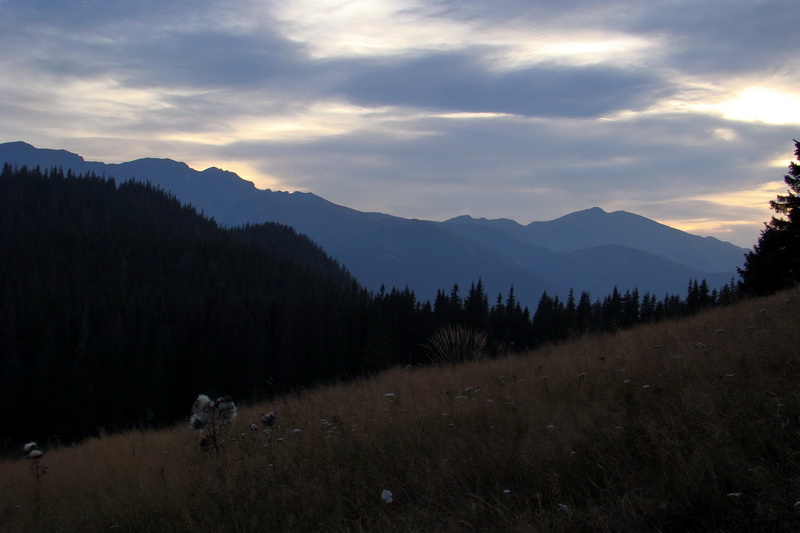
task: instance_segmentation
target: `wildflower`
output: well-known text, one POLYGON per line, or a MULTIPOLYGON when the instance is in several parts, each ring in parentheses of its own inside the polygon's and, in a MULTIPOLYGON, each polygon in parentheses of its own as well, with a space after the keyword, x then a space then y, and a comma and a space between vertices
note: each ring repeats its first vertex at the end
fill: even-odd
POLYGON ((276 411, 272 411, 268 413, 267 412, 260 414, 260 420, 263 426, 270 427, 274 425, 277 415, 276 411))
POLYGON ((393 495, 391 491, 387 490, 383 490, 381 494, 381 499, 388 504, 392 503, 393 501, 393 495))
POLYGON ((38 449, 34 449, 29 452, 26 456, 27 459, 37 459, 41 457, 44 453, 38 449))

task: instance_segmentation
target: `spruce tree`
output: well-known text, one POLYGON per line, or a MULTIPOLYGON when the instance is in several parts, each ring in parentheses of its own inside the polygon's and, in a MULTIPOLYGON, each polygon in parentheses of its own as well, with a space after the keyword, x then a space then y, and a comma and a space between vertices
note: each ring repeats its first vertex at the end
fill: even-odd
MULTIPOLYGON (((769 202, 771 209, 783 217, 779 218, 775 216, 766 224, 754 249, 746 254, 744 268, 739 270, 742 280, 740 285, 743 290, 752 294, 768 294, 790 286, 800 281, 800 165, 790 161, 788 174, 783 177, 789 189, 785 195, 778 195, 776 199, 769 202)), ((800 142, 795 140, 795 156, 800 162, 800 142)))

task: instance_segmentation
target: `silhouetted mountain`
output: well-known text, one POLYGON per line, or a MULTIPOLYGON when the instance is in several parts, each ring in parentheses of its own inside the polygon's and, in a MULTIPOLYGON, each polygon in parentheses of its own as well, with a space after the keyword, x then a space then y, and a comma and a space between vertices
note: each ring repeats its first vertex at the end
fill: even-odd
POLYGON ((443 222, 412 220, 376 213, 365 213, 341 206, 309 193, 291 193, 262 190, 233 173, 211 167, 201 172, 169 159, 145 159, 119 164, 88 162, 77 155, 61 150, 38 149, 23 142, 0 144, 0 162, 48 168, 54 166, 115 177, 119 182, 132 178, 154 182, 225 226, 272 221, 286 224, 311 238, 343 265, 367 288, 375 292, 381 287, 409 287, 421 299, 433 299, 438 289, 449 290, 455 283, 464 289, 481 277, 488 295, 505 294, 513 284, 517 298, 525 305, 533 306, 543 291, 564 297, 570 287, 599 297, 609 293, 615 285, 622 290, 636 287, 642 292, 683 294, 689 279, 707 279, 712 288, 723 285, 736 275, 736 267, 743 263, 744 249, 715 239, 698 237, 627 212, 607 213, 597 207, 545 222, 533 222, 526 227, 508 219, 491 220, 460 217, 443 222))

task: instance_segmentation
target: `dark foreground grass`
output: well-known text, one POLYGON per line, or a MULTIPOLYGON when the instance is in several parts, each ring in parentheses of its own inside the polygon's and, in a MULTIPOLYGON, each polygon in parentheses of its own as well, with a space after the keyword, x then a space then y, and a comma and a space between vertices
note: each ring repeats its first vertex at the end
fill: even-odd
POLYGON ((167 431, 133 432, 94 439, 74 447, 48 450, 40 462, 50 470, 37 480, 31 473, 30 463, 22 459, 0 463, 0 531, 172 531, 213 532, 301 531, 800 531, 800 394, 800 290, 711 311, 686 320, 662 323, 608 336, 588 336, 521 356, 449 366, 391 370, 373 379, 321 388, 266 405, 241 408, 220 455, 197 450, 197 438, 184 424, 167 431), (270 433, 248 429, 262 411, 276 409, 279 416, 270 433), (392 491, 391 504, 381 498, 383 490, 392 491))

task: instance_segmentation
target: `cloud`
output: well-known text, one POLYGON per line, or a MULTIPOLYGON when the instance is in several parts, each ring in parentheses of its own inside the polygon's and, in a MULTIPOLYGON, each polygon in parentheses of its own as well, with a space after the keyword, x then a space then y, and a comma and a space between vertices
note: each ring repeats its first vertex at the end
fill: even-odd
POLYGON ((90 159, 116 162, 148 156, 175 158, 199 168, 216 164, 266 187, 309 191, 357 209, 439 220, 461 214, 513 218, 521 222, 551 219, 595 204, 609 210, 622 209, 752 245, 770 212, 764 198, 786 170, 774 162, 792 159, 791 138, 797 138, 800 60, 785 38, 794 33, 795 0, 642 2, 635 0, 494 1, 351 0, 347 2, 238 0, 106 1, 1 0, 0 68, 11 75, 0 77, 0 136, 45 147, 70 149, 90 159))
POLYGON ((645 10, 639 10, 639 16, 634 18, 624 18, 621 23, 625 29, 634 33, 664 34, 669 36, 670 47, 667 51, 671 66, 685 73, 706 77, 710 75, 751 75, 755 72, 769 74, 796 67, 798 63, 797 56, 784 38, 796 31, 793 14, 797 15, 797 4, 790 0, 763 1, 701 2, 690 1, 654 3, 645 10))
POLYGON ((667 82, 650 74, 616 68, 593 66, 579 68, 554 64, 545 64, 519 70, 493 71, 481 61, 482 50, 475 49, 456 52, 434 53, 419 57, 388 62, 380 61, 366 61, 351 67, 352 74, 345 79, 340 88, 342 95, 364 105, 391 105, 457 112, 487 112, 549 117, 596 117, 626 109, 647 107, 655 102, 666 90, 667 82))

